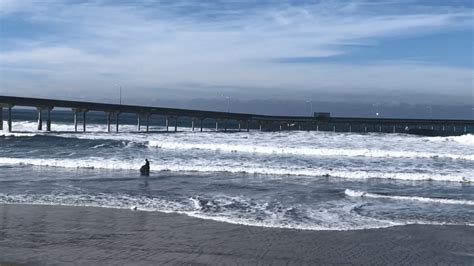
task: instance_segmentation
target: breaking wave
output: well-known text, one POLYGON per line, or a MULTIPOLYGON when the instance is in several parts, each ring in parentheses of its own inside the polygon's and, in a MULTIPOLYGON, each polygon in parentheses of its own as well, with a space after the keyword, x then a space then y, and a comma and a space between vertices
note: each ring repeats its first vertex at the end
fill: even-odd
POLYGON ((378 198, 395 200, 410 201, 414 201, 426 203, 452 204, 454 204, 474 206, 474 201, 470 200, 460 200, 456 199, 436 198, 422 197, 414 196, 408 196, 386 195, 382 194, 372 193, 361 191, 357 191, 346 189, 345 192, 346 195, 352 197, 374 198, 378 198))

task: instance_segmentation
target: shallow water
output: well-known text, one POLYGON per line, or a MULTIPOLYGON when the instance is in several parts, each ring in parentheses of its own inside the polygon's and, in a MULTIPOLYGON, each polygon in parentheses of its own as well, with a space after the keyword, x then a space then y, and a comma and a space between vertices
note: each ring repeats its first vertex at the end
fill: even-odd
MULTIPOLYGON (((474 224, 474 135, 455 137, 423 137, 400 134, 355 134, 331 132, 286 131, 282 132, 262 132, 258 131, 227 133, 209 131, 192 133, 189 128, 179 127, 179 133, 138 133, 132 117, 124 118, 120 133, 104 133, 106 127, 100 114, 91 114, 86 134, 70 132, 74 129, 67 113, 53 125, 53 130, 62 132, 45 133, 36 131, 36 122, 28 119, 35 116, 25 111, 14 124, 15 133, 0 132, 0 202, 16 203, 82 205, 184 213, 196 217, 249 225, 321 230, 348 230, 417 223, 438 224, 474 224), (149 177, 139 177, 137 169, 144 163, 144 158, 150 159, 152 172, 149 177)), ((153 130, 164 130, 155 124, 153 130)))

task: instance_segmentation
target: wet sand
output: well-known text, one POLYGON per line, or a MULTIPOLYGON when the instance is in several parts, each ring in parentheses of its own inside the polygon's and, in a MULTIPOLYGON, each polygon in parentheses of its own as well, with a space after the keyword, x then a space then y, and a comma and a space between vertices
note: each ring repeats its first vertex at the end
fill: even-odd
POLYGON ((40 265, 63 264, 96 265, 110 264, 119 265, 197 264, 214 265, 295 265, 348 264, 399 265, 416 264, 431 265, 435 264, 474 265, 474 227, 462 226, 449 226, 415 225, 356 231, 310 231, 254 227, 229 224, 193 218, 177 214, 84 207, 17 205, 0 204, 0 265, 17 264, 40 265))

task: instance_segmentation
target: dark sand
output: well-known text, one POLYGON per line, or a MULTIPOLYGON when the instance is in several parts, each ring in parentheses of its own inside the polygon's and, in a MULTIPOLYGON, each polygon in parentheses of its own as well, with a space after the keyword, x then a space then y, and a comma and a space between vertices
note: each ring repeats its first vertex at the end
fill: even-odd
POLYGON ((242 226, 192 218, 183 215, 99 208, 80 207, 15 205, 0 204, 0 265, 15 264, 52 265, 74 264, 85 265, 153 265, 170 264, 255 265, 347 264, 380 265, 435 264, 474 265, 474 227, 462 226, 430 226, 416 225, 357 231, 310 231, 242 226))

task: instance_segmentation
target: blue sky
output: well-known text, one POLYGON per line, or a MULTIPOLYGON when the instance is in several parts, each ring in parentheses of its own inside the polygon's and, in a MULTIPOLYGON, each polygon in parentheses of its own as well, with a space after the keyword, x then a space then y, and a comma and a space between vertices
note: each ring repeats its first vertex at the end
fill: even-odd
POLYGON ((306 1, 179 1, 123 0, 119 1, 41 0, 0 0, 0 94, 78 99, 104 99, 115 97, 118 86, 123 86, 125 95, 137 102, 144 103, 153 98, 185 99, 218 97, 222 95, 243 99, 263 98, 364 100, 371 101, 403 101, 437 103, 444 102, 473 104, 473 42, 474 8, 471 0, 455 1, 419 0, 353 1, 331 0, 306 1))

